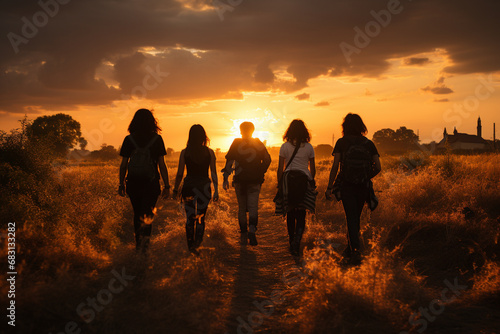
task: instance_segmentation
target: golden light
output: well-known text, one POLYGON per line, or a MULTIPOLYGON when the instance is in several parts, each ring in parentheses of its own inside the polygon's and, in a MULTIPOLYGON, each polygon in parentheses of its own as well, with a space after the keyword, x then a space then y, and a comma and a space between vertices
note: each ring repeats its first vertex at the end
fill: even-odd
POLYGON ((254 123, 255 129, 253 137, 258 138, 268 146, 280 144, 281 140, 281 135, 285 128, 281 124, 281 120, 275 117, 273 113, 266 109, 264 110, 257 108, 254 113, 262 114, 262 117, 245 118, 231 119, 233 124, 230 130, 230 134, 227 139, 229 146, 235 138, 241 138, 240 129, 240 124, 246 121, 254 123))

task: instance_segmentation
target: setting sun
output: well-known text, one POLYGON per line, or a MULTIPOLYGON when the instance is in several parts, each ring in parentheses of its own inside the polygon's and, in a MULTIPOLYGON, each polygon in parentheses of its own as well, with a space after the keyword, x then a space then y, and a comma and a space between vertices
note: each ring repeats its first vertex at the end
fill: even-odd
POLYGON ((278 145, 282 142, 281 137, 286 125, 274 111, 274 113, 267 109, 263 109, 257 108, 256 110, 247 112, 245 114, 260 115, 260 117, 246 118, 231 119, 232 123, 232 126, 230 130, 230 134, 225 141, 226 147, 229 147, 234 139, 241 137, 239 125, 244 122, 250 122, 254 124, 255 128, 253 136, 254 138, 258 138, 268 146, 278 145))
POLYGON ((350 333, 500 333, 500 142, 498 135, 500 96, 500 0, 314 0, 163 0, 78 1, 42 0, 38 1, 3 1, 1 14, 0 99, 0 256, 7 262, 0 276, 0 290, 7 305, 3 319, 13 333, 227 333, 350 333))

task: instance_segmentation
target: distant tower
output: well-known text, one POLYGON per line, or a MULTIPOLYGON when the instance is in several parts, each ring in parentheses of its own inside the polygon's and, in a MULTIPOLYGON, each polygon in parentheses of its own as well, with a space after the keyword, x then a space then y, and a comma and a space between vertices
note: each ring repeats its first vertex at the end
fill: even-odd
POLYGON ((445 126, 443 134, 443 138, 445 138, 449 135, 448 134, 445 126))
POLYGON ((478 117, 477 126, 477 136, 481 138, 482 138, 482 130, 481 121, 480 117, 478 117))
POLYGON ((493 124, 493 148, 495 152, 496 150, 496 127, 494 122, 493 124))
POLYGON ((454 129, 453 133, 455 136, 458 132, 455 126, 454 129))

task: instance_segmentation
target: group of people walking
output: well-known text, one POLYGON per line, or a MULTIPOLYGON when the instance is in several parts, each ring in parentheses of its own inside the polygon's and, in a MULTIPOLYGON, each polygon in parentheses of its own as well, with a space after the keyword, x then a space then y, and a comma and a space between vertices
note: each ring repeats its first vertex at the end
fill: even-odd
MULTIPOLYGON (((135 114, 128 128, 130 134, 124 139, 120 152, 122 159, 120 167, 118 192, 122 196, 128 194, 133 208, 136 250, 143 253, 148 249, 156 202, 160 195, 164 198, 171 197, 168 173, 164 158, 166 152, 163 140, 159 134, 161 130, 156 119, 149 109, 140 109, 135 114), (162 192, 160 186, 160 177, 164 184, 162 192)), ((373 143, 365 137, 367 129, 359 115, 349 113, 342 123, 343 137, 338 140, 333 151, 334 160, 325 194, 327 199, 342 200, 347 222, 347 246, 343 254, 345 264, 359 264, 361 259, 359 235, 361 212, 366 201, 373 210, 377 202, 373 192, 371 180, 381 169, 378 151, 373 143)), ((277 214, 286 215, 287 228, 291 255, 299 256, 301 240, 305 229, 307 211, 314 212, 317 193, 315 181, 316 169, 314 147, 310 144, 311 136, 304 122, 298 119, 291 122, 283 137, 285 143, 280 147, 277 174, 277 192, 274 199, 277 214)), ((190 129, 186 148, 181 151, 172 197, 182 201, 186 215, 186 237, 189 251, 197 255, 203 239, 207 209, 210 201, 219 201, 218 178, 215 152, 208 147, 209 139, 204 128, 196 123, 190 129)), ((255 127, 251 122, 243 122, 240 126, 241 137, 234 140, 226 155, 226 163, 222 170, 224 191, 230 188, 229 177, 233 174, 232 181, 238 204, 238 222, 242 240, 253 246, 258 245, 257 237, 259 198, 262 182, 271 162, 271 158, 264 144, 257 138, 252 137, 255 127)))

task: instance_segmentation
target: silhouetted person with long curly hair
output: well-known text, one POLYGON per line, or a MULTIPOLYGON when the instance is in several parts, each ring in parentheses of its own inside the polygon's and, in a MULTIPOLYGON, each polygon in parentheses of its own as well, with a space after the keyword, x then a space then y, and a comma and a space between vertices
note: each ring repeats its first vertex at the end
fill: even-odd
POLYGON ((212 180, 214 188, 213 200, 217 202, 219 198, 218 189, 218 179, 216 169, 216 158, 213 150, 208 147, 209 139, 203 127, 199 124, 195 124, 190 128, 188 141, 185 149, 181 151, 174 189, 174 198, 176 198, 184 173, 184 168, 188 170, 182 188, 181 193, 187 220, 186 225, 186 233, 188 248, 191 253, 198 255, 198 248, 201 244, 203 239, 205 227, 205 218, 209 203, 212 197, 210 184, 212 180), (211 180, 208 172, 210 168, 211 180))
POLYGON ((146 251, 149 245, 156 202, 160 194, 166 199, 169 195, 169 180, 164 158, 166 154, 165 146, 162 138, 159 134, 161 130, 156 119, 149 109, 139 109, 135 114, 128 128, 130 134, 124 139, 120 152, 122 159, 119 176, 119 195, 124 196, 128 193, 134 212, 134 225, 136 244, 136 250, 146 251), (164 183, 164 190, 160 190, 160 175, 164 183))
POLYGON ((306 126, 302 120, 296 119, 291 122, 283 137, 284 143, 281 147, 279 153, 279 161, 277 173, 278 185, 279 190, 282 194, 283 200, 283 214, 286 214, 287 228, 289 237, 290 251, 294 256, 300 255, 300 244, 305 229, 306 219, 306 210, 313 212, 315 211, 316 188, 314 179, 316 171, 315 164, 315 153, 313 147, 310 143, 311 136, 306 126))
POLYGON ((330 174, 327 190, 325 194, 329 200, 334 193, 337 200, 342 200, 347 223, 347 246, 343 253, 343 263, 357 265, 361 263, 360 242, 360 218, 365 201, 369 203, 371 210, 375 208, 374 200, 376 201, 372 186, 371 179, 381 171, 381 166, 378 152, 373 142, 365 137, 367 129, 360 116, 350 113, 345 116, 342 126, 343 137, 339 138, 333 150, 334 159, 330 174))

